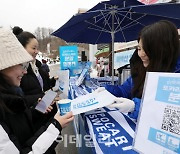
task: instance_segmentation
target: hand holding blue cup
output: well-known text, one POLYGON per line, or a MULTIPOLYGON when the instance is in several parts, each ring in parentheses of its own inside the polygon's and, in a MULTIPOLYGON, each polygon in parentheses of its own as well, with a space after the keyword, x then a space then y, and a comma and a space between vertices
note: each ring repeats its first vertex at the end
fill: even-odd
POLYGON ((60 113, 61 116, 67 114, 65 113, 70 112, 71 108, 71 100, 69 99, 63 99, 58 101, 58 106, 60 113))

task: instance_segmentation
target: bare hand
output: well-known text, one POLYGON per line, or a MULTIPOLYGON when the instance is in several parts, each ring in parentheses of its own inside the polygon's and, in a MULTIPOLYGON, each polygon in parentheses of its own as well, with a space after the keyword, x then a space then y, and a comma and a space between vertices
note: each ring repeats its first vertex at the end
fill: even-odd
POLYGON ((62 128, 65 128, 72 120, 73 122, 74 117, 72 113, 73 112, 69 112, 62 116, 60 116, 59 112, 57 113, 56 114, 54 117, 60 124, 62 128))
POLYGON ((45 114, 46 113, 51 112, 53 109, 54 108, 50 105, 46 110, 45 114))
POLYGON ((54 79, 57 80, 59 79, 59 76, 54 76, 54 79))

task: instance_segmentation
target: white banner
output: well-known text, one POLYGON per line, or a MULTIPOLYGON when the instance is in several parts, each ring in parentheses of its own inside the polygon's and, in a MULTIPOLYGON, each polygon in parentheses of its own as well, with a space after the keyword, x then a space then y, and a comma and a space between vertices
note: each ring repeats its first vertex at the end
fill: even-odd
POLYGON ((92 138, 94 144, 95 150, 97 154, 129 154, 137 154, 136 152, 132 150, 132 142, 134 137, 135 123, 125 115, 121 113, 118 111, 111 111, 107 112, 102 110, 105 110, 101 108, 101 112, 99 109, 96 113, 95 111, 90 113, 86 114, 86 118, 89 130, 88 130, 92 138))
POLYGON ((138 121, 136 133, 137 133, 134 142, 134 149, 143 153, 150 154, 171 154, 180 153, 180 73, 156 73, 152 72, 147 74, 146 81, 145 89, 141 109, 141 113, 138 121))
POLYGON ((136 49, 131 49, 133 50, 122 51, 124 52, 119 52, 114 54, 114 69, 118 69, 118 68, 123 66, 130 63, 129 62, 129 61, 131 57, 135 50, 136 49))
POLYGON ((71 111, 73 112, 73 116, 74 115, 82 113, 95 109, 99 108, 112 104, 114 101, 115 96, 110 93, 106 90, 105 90, 103 91, 102 91, 98 93, 95 92, 87 94, 83 96, 80 96, 75 99, 71 101, 71 111))

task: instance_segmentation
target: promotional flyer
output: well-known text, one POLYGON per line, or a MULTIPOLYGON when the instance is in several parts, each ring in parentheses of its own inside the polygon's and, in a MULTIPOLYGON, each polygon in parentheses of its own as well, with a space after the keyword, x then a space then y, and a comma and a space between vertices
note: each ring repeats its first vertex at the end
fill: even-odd
POLYGON ((141 112, 139 116, 134 144, 134 149, 140 152, 148 154, 156 153, 161 154, 180 154, 180 73, 159 73, 151 72, 147 74, 145 83, 143 100, 142 101, 141 112))

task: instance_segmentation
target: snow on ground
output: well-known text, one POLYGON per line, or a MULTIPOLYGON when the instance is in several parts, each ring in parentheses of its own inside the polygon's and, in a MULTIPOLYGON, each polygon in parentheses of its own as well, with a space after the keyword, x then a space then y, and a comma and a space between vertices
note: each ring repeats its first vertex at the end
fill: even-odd
POLYGON ((38 53, 38 55, 36 56, 36 60, 37 58, 42 64, 42 59, 46 59, 45 60, 49 59, 51 60, 47 62, 48 66, 50 66, 59 64, 61 63, 56 61, 55 63, 54 60, 49 58, 50 57, 45 57, 41 54, 43 53, 38 53), (51 62, 50 63, 50 61, 51 61, 51 62))

